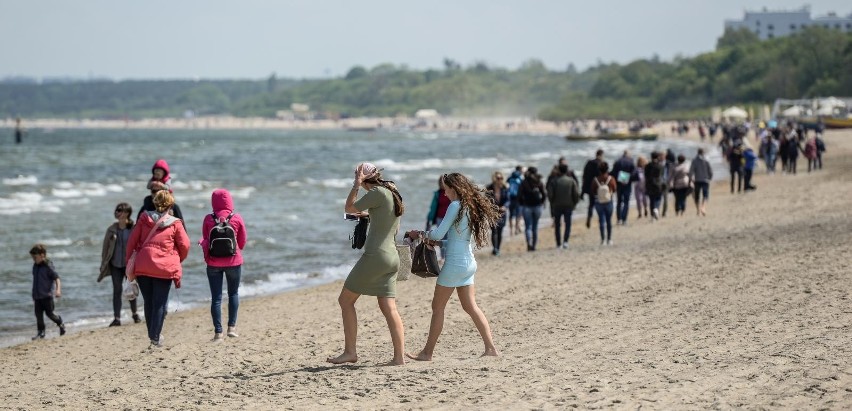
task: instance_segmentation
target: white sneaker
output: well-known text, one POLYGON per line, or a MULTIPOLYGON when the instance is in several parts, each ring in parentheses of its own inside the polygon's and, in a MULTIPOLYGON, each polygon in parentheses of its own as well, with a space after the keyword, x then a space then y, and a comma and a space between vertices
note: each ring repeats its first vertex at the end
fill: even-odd
POLYGON ((563 249, 567 249, 569 248, 568 243, 563 243, 561 247, 563 249))
POLYGON ((611 239, 607 241, 607 245, 610 246, 612 246, 614 244, 612 240, 611 239))
POLYGON ((599 245, 604 246, 606 245, 606 241, 605 240, 601 240, 601 244, 599 245))
POLYGON ((235 325, 234 327, 228 327, 227 332, 227 336, 230 337, 239 337, 239 336, 236 330, 236 329, 235 325))
POLYGON ((657 209, 653 209, 652 212, 652 216, 654 220, 655 220, 659 219, 659 210, 657 209))

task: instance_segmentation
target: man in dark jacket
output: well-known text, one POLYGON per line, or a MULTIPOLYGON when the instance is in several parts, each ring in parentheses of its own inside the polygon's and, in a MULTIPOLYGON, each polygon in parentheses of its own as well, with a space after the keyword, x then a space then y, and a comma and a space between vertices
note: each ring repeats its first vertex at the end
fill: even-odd
POLYGON ((590 229, 591 219, 593 214, 595 199, 595 194, 591 192, 592 190, 592 180, 598 175, 600 164, 603 160, 604 151, 598 148, 595 158, 588 161, 584 168, 582 179, 583 180, 581 197, 584 195, 588 195, 588 206, 586 227, 590 229))
POLYGON ((580 191, 576 182, 569 174, 570 172, 567 164, 560 164, 559 169, 560 175, 549 182, 547 188, 548 198, 551 204, 551 211, 554 218, 555 236, 557 248, 567 249, 571 230, 571 223, 573 211, 580 199, 580 191), (560 235, 562 220, 564 220, 565 228, 564 236, 560 235))
POLYGON ((627 149, 625 150, 622 157, 614 163, 613 167, 610 174, 616 180, 617 186, 617 201, 616 210, 617 224, 626 224, 629 208, 630 197, 632 193, 632 179, 635 169, 635 164, 627 149))

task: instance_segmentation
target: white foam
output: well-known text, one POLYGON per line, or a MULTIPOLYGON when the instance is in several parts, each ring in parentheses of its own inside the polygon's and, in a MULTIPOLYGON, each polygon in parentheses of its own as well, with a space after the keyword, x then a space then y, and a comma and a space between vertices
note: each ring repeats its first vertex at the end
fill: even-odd
POLYGON ((305 273, 294 273, 290 272, 278 273, 271 273, 268 280, 253 283, 240 285, 240 296, 267 295, 297 288, 301 288, 324 283, 335 280, 345 278, 351 269, 352 263, 338 266, 323 268, 317 272, 305 273))
POLYGON ((415 171, 428 170, 451 171, 461 169, 495 169, 511 167, 517 164, 517 160, 508 158, 488 157, 481 158, 438 159, 437 158, 419 159, 415 159, 402 162, 398 162, 390 159, 383 159, 373 162, 379 167, 389 171, 415 171))
POLYGON ((61 211, 61 206, 64 205, 64 201, 58 200, 43 201, 43 197, 40 193, 32 192, 20 192, 11 194, 8 198, 0 198, 0 215, 15 215, 28 214, 36 212, 46 212, 57 213, 61 211))
POLYGON ((318 181, 312 179, 308 179, 308 184, 318 184, 321 186, 331 188, 345 188, 351 186, 353 180, 350 178, 341 179, 340 178, 336 179, 326 179, 318 181))
POLYGON ((72 240, 68 238, 49 238, 51 239, 42 240, 41 243, 47 246, 68 246, 72 244, 72 240))
POLYGON ((3 184, 11 186, 34 185, 38 185, 38 177, 31 175, 23 176, 25 175, 19 175, 14 178, 3 178, 3 184))
POLYGON ((71 257, 71 255, 68 251, 62 250, 59 251, 51 251, 50 250, 49 255, 51 259, 66 259, 71 257))
POLYGON ((231 196, 234 198, 246 199, 250 198, 252 193, 257 190, 255 189, 257 188, 251 186, 240 188, 231 190, 230 189, 231 196))

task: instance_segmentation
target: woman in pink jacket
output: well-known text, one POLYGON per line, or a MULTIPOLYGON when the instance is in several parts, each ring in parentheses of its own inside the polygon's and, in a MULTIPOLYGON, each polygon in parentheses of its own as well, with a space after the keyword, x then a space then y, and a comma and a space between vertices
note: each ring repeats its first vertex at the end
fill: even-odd
POLYGON ((181 263, 187 256, 190 244, 181 220, 171 215, 171 208, 175 201, 170 192, 162 190, 156 193, 153 199, 155 210, 142 213, 129 238, 126 251, 127 261, 136 250, 135 266, 133 272, 127 275, 129 281, 137 280, 144 302, 144 311, 151 347, 160 347, 164 341, 161 335, 171 283, 175 283, 176 288, 180 288, 182 273, 181 263))
POLYGON ((213 212, 204 217, 202 228, 202 238, 199 243, 202 247, 207 265, 207 272, 211 293, 211 314, 215 332, 213 341, 221 341, 223 337, 223 330, 221 322, 221 309, 223 281, 223 275, 227 282, 228 300, 228 325, 227 336, 232 337, 238 337, 236 325, 239 302, 238 292, 241 275, 241 266, 243 262, 241 251, 246 243, 246 232, 245 225, 240 215, 235 213, 232 198, 229 192, 224 189, 217 189, 212 194, 211 200, 213 212))

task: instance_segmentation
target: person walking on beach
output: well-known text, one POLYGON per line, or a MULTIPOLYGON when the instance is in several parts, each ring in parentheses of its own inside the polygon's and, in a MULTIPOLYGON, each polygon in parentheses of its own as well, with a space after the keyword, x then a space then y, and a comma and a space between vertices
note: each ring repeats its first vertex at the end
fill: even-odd
POLYGON ((808 160, 808 174, 813 170, 815 171, 817 168, 817 163, 818 151, 817 147, 816 136, 808 139, 805 144, 804 153, 805 158, 808 160))
POLYGON ((518 164, 507 180, 509 197, 509 235, 515 235, 520 233, 520 221, 521 215, 519 199, 519 190, 521 183, 523 180, 523 167, 518 164))
POLYGON ((671 187, 668 183, 669 177, 673 172, 675 165, 676 158, 671 148, 667 148, 664 159, 664 168, 663 181, 664 187, 662 193, 662 215, 663 217, 667 216, 669 191, 672 191, 671 187))
POLYGON ((646 181, 644 169, 648 162, 646 158, 642 156, 637 157, 636 167, 632 178, 633 184, 633 188, 637 204, 638 218, 643 218, 643 213, 646 218, 648 215, 648 197, 646 194, 646 181))
POLYGON ((665 190, 664 173, 662 155, 656 151, 651 153, 651 160, 644 168, 646 193, 649 197, 652 217, 653 221, 659 219, 660 213, 660 204, 664 188, 665 190))
POLYGON ((817 132, 814 136, 817 149, 816 165, 818 169, 822 170, 823 163, 822 158, 823 154, 826 150, 825 144, 821 133, 817 132))
POLYGON ((779 149, 778 143, 771 133, 766 133, 765 139, 762 140, 760 151, 762 153, 766 168, 768 174, 775 174, 775 166, 779 149))
POLYGON ((16 124, 14 133, 15 141, 16 144, 21 144, 23 139, 24 134, 26 134, 26 132, 21 124, 21 120, 20 118, 16 118, 16 124))
MULTIPOLYGON (((102 258, 97 283, 108 277, 112 279, 112 300, 114 319, 108 327, 120 326, 123 281, 126 277, 126 258, 125 254, 134 223, 130 218, 133 208, 127 203, 122 202, 115 207, 114 215, 117 221, 108 227, 105 234, 102 249, 102 258)), ((141 319, 137 312, 137 301, 134 297, 129 303, 134 323, 140 323, 141 319)))
POLYGON ((221 341, 223 337, 223 329, 221 321, 221 312, 223 277, 227 283, 228 303, 228 322, 227 337, 238 337, 236 327, 239 304, 239 290, 243 260, 242 250, 245 246, 247 237, 245 225, 239 213, 236 213, 231 195, 227 189, 218 189, 213 191, 211 197, 212 213, 205 216, 202 225, 202 237, 199 243, 203 251, 204 259, 207 264, 206 271, 211 293, 211 305, 210 309, 214 330, 213 342, 221 341))
POLYGON ((60 298, 62 294, 61 291, 61 280, 54 267, 52 261, 47 258, 47 252, 46 247, 42 244, 35 244, 29 252, 33 260, 32 275, 33 279, 32 296, 34 303, 34 308, 37 325, 37 334, 31 339, 34 340, 45 338, 45 329, 44 314, 59 327, 60 337, 66 333, 65 326, 60 315, 54 312, 55 307, 54 298, 60 298))
POLYGON ((757 156, 749 143, 744 139, 743 162, 744 191, 748 191, 755 190, 757 187, 751 184, 753 173, 757 163, 757 156))
POLYGON ((371 163, 361 163, 355 170, 353 185, 345 201, 345 212, 360 215, 369 214, 370 221, 364 247, 364 252, 347 277, 338 299, 341 308, 344 333, 344 350, 342 354, 326 359, 330 363, 337 364, 358 362, 356 345, 357 331, 357 318, 355 303, 361 295, 376 296, 379 307, 386 320, 391 336, 394 354, 390 365, 401 365, 405 364, 404 349, 404 327, 396 306, 396 275, 400 262, 395 246, 395 234, 398 230, 400 218, 403 214, 405 207, 401 196, 394 183, 382 179, 381 170, 371 163), (360 188, 366 189, 365 195, 355 201, 360 188))
POLYGON ((592 181, 592 189, 595 194, 595 208, 598 216, 601 238, 601 245, 613 245, 612 236, 613 193, 616 192, 616 183, 614 178, 608 173, 609 169, 609 164, 604 161, 600 163, 598 176, 592 181))
POLYGON ((787 150, 788 162, 788 173, 795 175, 797 170, 797 160, 801 149, 799 143, 798 136, 795 130, 791 130, 788 136, 787 150))
POLYGON ((502 232, 506 224, 508 205, 509 207, 508 188, 504 181, 503 173, 497 171, 492 174, 492 182, 485 188, 494 204, 497 206, 500 212, 500 217, 495 224, 491 231, 492 251, 492 255, 499 256, 502 242, 502 232))
POLYGON ((632 179, 636 168, 628 150, 625 150, 622 156, 613 165, 611 175, 616 179, 617 189, 616 216, 617 224, 626 225, 629 212, 629 205, 632 188, 632 179))
POLYGON ((483 341, 485 348, 483 356, 498 356, 499 354, 493 342, 490 326, 486 317, 476 303, 474 280, 477 265, 472 248, 484 246, 487 242, 488 231, 500 217, 499 209, 466 177, 457 172, 443 175, 443 182, 448 195, 452 201, 446 218, 438 228, 429 232, 409 231, 409 238, 425 238, 436 241, 447 234, 447 257, 437 279, 432 302, 432 313, 428 337, 424 347, 417 355, 406 354, 409 358, 420 361, 430 361, 443 328, 446 305, 455 290, 464 310, 472 319, 483 341))
POLYGON ((172 282, 174 282, 176 288, 181 288, 182 269, 181 264, 188 255, 190 241, 182 221, 170 213, 174 202, 173 195, 166 190, 160 190, 153 197, 154 210, 144 212, 132 231, 127 245, 126 256, 128 261, 136 250, 134 271, 126 274, 129 281, 137 280, 144 302, 143 307, 150 344, 149 348, 162 347, 164 339, 161 334, 166 314, 166 306, 172 282))
POLYGON ((586 227, 590 228, 591 221, 594 208, 595 195, 592 190, 592 182, 598 174, 600 168, 600 164, 603 160, 604 151, 602 149, 598 149, 594 158, 590 160, 585 164, 582 179, 582 191, 581 195, 588 196, 588 205, 586 227))
POLYGON ((557 248, 567 249, 570 236, 573 211, 580 199, 580 191, 577 182, 569 176, 569 169, 567 164, 560 164, 559 169, 560 175, 549 183, 547 191, 552 213, 554 217, 554 222, 555 242, 557 248), (564 235, 561 235, 561 225, 563 221, 565 225, 565 230, 564 235))
POLYGON ((730 191, 733 195, 736 181, 736 192, 742 192, 744 174, 743 163, 744 160, 743 155, 743 145, 741 141, 737 141, 729 150, 727 158, 729 164, 730 180, 730 191))
POLYGON ((527 251, 535 251, 537 243, 538 233, 538 225, 542 212, 543 205, 547 196, 536 167, 528 167, 527 172, 519 190, 519 200, 524 220, 525 228, 525 238, 527 246, 527 251))
POLYGON ((677 163, 669 177, 668 186, 672 187, 675 198, 675 208, 676 216, 684 215, 686 204, 686 199, 688 195, 690 187, 689 168, 687 164, 685 164, 685 156, 681 154, 677 156, 677 163))
POLYGON ((696 157, 692 161, 690 165, 689 174, 690 180, 694 187, 694 200, 697 214, 706 215, 706 203, 709 197, 709 187, 713 177, 713 171, 711 165, 704 155, 704 148, 698 148, 696 157))

